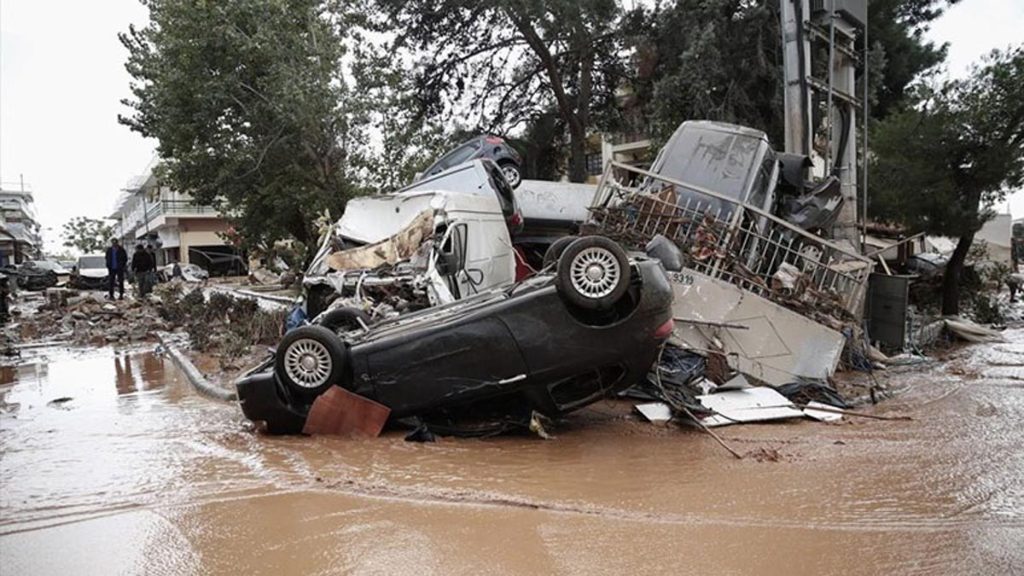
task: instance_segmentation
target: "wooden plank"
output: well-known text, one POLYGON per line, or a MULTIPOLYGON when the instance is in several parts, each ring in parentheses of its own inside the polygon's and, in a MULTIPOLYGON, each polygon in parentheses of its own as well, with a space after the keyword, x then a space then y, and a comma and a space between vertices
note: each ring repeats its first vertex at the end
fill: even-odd
POLYGON ((337 386, 333 386, 315 400, 311 407, 303 430, 304 434, 327 434, 351 437, 374 437, 379 436, 390 415, 390 409, 380 404, 337 386))

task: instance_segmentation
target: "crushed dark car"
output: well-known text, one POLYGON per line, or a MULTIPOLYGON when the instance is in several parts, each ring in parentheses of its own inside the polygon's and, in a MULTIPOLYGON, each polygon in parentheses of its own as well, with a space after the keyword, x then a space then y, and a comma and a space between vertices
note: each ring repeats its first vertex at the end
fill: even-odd
POLYGON ((503 289, 498 289, 368 326, 358 310, 339 308, 322 313, 312 325, 294 329, 285 335, 272 358, 236 382, 241 409, 249 420, 264 423, 269 433, 300 433, 315 399, 335 385, 390 408, 390 422, 427 427, 439 434, 486 435, 528 428, 536 413, 553 419, 625 389, 642 379, 656 358, 662 342, 672 333, 672 294, 666 273, 659 261, 642 257, 630 259, 619 245, 605 237, 582 237, 563 247, 551 273, 543 273, 503 289))

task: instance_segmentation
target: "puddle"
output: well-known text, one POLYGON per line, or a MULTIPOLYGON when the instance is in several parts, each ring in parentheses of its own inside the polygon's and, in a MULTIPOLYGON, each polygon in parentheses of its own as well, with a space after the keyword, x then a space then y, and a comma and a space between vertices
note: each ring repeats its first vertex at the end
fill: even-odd
POLYGON ((1001 573, 1024 569, 1024 428, 1024 391, 987 374, 983 364, 1024 350, 1024 333, 1016 332, 1002 352, 977 347, 963 359, 981 375, 970 382, 940 369, 898 375, 904 393, 874 410, 881 414, 911 414, 913 422, 855 420, 835 425, 798 422, 724 428, 716 431, 742 453, 774 456, 737 461, 696 431, 638 423, 624 402, 601 403, 576 415, 557 430, 555 441, 516 437, 417 444, 403 442, 400 431, 367 442, 324 438, 272 438, 255 434, 235 406, 195 395, 170 359, 148 351, 43 349, 0 371, 0 552, 5 574, 230 573, 614 574, 643 572, 796 574, 1001 573))

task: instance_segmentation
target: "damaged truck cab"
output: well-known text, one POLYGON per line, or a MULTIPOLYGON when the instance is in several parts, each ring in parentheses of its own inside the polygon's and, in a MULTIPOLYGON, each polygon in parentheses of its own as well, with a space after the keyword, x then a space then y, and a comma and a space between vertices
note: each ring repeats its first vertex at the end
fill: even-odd
POLYGON ((343 216, 325 237, 303 280, 306 316, 312 320, 333 304, 374 310, 378 316, 385 317, 454 301, 493 288, 510 284, 514 281, 515 261, 505 213, 494 195, 436 190, 414 190, 350 200, 343 216))

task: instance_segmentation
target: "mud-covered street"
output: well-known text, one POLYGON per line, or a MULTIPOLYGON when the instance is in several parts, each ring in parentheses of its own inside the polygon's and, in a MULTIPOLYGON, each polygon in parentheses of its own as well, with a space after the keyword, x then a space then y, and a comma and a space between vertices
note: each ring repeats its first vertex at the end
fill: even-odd
POLYGON ((625 573, 778 574, 1006 574, 1024 570, 1024 386, 1024 330, 1010 330, 1011 343, 965 347, 940 363, 881 374, 896 396, 867 411, 881 415, 910 415, 912 422, 848 418, 837 425, 800 421, 721 428, 718 433, 746 456, 736 461, 700 431, 640 423, 626 402, 602 402, 572 416, 549 442, 529 436, 410 444, 399 430, 371 440, 346 440, 327 437, 269 437, 255 433, 236 407, 197 395, 168 358, 153 353, 151 346, 132 349, 42 349, 27 351, 18 365, 0 371, 0 485, 0 572, 7 574, 396 574, 621 574, 625 573))

